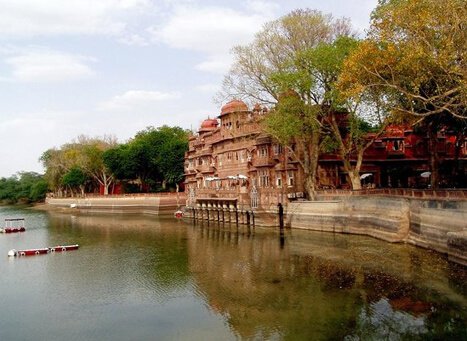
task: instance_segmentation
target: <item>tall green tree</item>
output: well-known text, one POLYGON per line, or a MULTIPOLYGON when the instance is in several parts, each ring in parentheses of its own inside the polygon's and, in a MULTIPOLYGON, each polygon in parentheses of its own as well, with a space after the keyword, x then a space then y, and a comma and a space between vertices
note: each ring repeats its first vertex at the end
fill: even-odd
POLYGON ((155 182, 160 182, 164 189, 169 185, 173 186, 178 188, 178 183, 183 179, 184 169, 184 155, 188 148, 188 133, 180 127, 170 127, 165 125, 157 128, 149 127, 144 130, 137 133, 135 137, 130 143, 130 148, 136 151, 140 161, 141 168, 139 171, 140 176, 155 182))
POLYGON ((310 54, 321 44, 331 44, 341 37, 351 37, 355 36, 347 19, 337 19, 313 10, 308 9, 294 11, 280 19, 267 23, 250 45, 234 48, 235 63, 224 81, 222 96, 239 97, 275 105, 275 114, 266 117, 266 125, 268 132, 288 148, 292 154, 296 154, 305 175, 305 187, 309 197, 314 197, 317 186, 317 170, 321 144, 324 140, 323 127, 325 115, 329 112, 329 103, 333 98, 329 96, 330 88, 325 73, 317 74, 315 64, 310 62, 310 54))
POLYGON ((160 136, 161 143, 158 149, 158 155, 155 161, 159 168, 165 184, 175 186, 178 192, 179 187, 178 186, 184 177, 184 161, 185 153, 188 149, 188 132, 182 129, 183 128, 163 126, 159 128, 158 132, 160 136))
POLYGON ((85 186, 89 178, 83 171, 83 170, 76 166, 74 166, 62 177, 61 182, 64 186, 69 188, 74 195, 78 190, 81 194, 81 196, 84 196, 85 186))

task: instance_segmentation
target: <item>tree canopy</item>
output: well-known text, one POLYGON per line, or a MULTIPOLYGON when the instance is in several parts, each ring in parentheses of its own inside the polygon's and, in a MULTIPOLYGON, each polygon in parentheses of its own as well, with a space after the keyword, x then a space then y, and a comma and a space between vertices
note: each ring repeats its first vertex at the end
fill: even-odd
POLYGON ((372 16, 371 26, 368 36, 359 46, 345 63, 344 72, 340 80, 342 89, 346 90, 348 94, 354 95, 370 88, 383 93, 390 99, 393 111, 421 118, 446 113, 458 118, 466 119, 467 89, 466 79, 467 69, 466 61, 467 45, 467 32, 465 20, 467 16, 467 3, 463 0, 386 0, 380 1, 372 16))
POLYGON ((224 94, 240 97, 273 105, 273 110, 265 118, 265 129, 282 144, 289 147, 290 152, 294 153, 305 174, 305 186, 309 197, 313 197, 317 184, 318 159, 322 149, 332 144, 341 149, 345 147, 342 143, 343 139, 329 138, 331 132, 341 134, 339 128, 333 129, 329 116, 342 109, 343 100, 338 99, 336 85, 344 60, 358 43, 347 19, 337 19, 317 11, 307 9, 294 11, 279 19, 266 24, 263 30, 257 34, 254 41, 250 45, 234 48, 235 61, 234 65, 224 81, 224 94))
POLYGON ((183 179, 184 154, 188 147, 188 135, 186 131, 178 127, 163 126, 158 128, 149 127, 139 132, 127 142, 119 144, 112 138, 91 138, 83 135, 59 148, 50 149, 43 153, 40 159, 46 169, 45 176, 51 188, 60 196, 69 191, 74 195, 78 190, 83 194, 86 188, 91 191, 96 191, 100 185, 104 188, 104 194, 108 193, 109 188, 117 180, 123 184, 127 184, 127 190, 134 191, 154 191, 161 187, 166 190, 167 186, 177 187, 179 182, 183 179))
POLYGON ((27 203, 40 201, 45 198, 48 188, 47 184, 42 175, 35 172, 20 172, 17 174, 8 178, 0 178, 0 202, 10 204, 19 203, 27 203))

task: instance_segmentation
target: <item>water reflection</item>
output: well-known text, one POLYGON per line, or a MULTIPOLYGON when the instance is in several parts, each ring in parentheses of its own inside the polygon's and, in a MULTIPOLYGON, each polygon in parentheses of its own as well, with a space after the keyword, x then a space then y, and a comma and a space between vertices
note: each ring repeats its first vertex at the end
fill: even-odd
POLYGON ((189 228, 189 253, 190 271, 196 279, 199 293, 207 300, 210 307, 224 316, 231 329, 242 338, 324 339, 396 339, 407 336, 416 337, 431 335, 458 337, 465 337, 465 296, 458 291, 459 285, 465 289, 464 269, 451 265, 442 257, 422 250, 400 245, 391 245, 368 238, 294 231, 286 231, 284 235, 277 232, 257 230, 252 239, 245 229, 214 227, 189 228), (462 274, 461 278, 450 278, 451 273, 462 274), (442 300, 451 299, 449 310, 442 300), (444 323, 449 323, 450 329, 443 329, 444 323))
MULTIPOLYGON (((35 227, 20 237, 0 236, 0 253, 5 254, 9 248, 21 246, 49 246, 57 244, 79 243, 80 251, 10 260, 1 258, 0 305, 10 308, 7 315, 0 310, 0 339, 27 339, 51 337, 57 339, 202 339, 365 340, 396 339, 467 339, 466 322, 466 269, 451 263, 438 254, 405 245, 393 245, 366 237, 326 234, 307 231, 265 229, 231 225, 203 224, 193 225, 179 221, 148 216, 74 215, 24 211, 35 227)), ((0 207, 0 217, 7 215, 0 207)))

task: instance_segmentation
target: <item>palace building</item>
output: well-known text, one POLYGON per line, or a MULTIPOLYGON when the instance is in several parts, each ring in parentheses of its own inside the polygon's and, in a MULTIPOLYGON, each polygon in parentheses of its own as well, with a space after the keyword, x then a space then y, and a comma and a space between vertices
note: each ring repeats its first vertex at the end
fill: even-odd
POLYGON ((251 111, 243 101, 233 100, 222 107, 220 115, 216 118, 209 118, 203 121, 197 135, 190 136, 189 148, 185 158, 185 183, 188 196, 188 206, 193 206, 197 199, 213 198, 236 200, 237 207, 242 210, 255 209, 259 207, 268 208, 286 200, 286 195, 290 198, 300 198, 304 196, 302 175, 297 164, 280 144, 275 143, 270 136, 262 132, 259 123, 261 116, 267 114, 267 109, 256 105, 251 111))
MULTIPOLYGON (((274 209, 278 203, 304 198, 304 176, 298 162, 286 148, 274 141, 272 137, 262 131, 259 120, 269 111, 257 105, 251 110, 241 100, 233 100, 222 106, 219 117, 204 119, 197 134, 192 135, 189 140, 189 149, 185 156, 185 190, 188 196, 187 207, 195 207, 204 200, 217 207, 228 207, 233 205, 240 211, 257 209, 266 211, 274 209)), ((385 131, 364 154, 364 161, 361 171, 361 177, 364 187, 401 187, 426 188, 429 182, 430 158, 426 134, 414 132, 410 127, 392 126, 385 131)), ((442 161, 441 174, 444 170, 444 177, 440 178, 449 186, 456 186, 449 183, 450 175, 449 170, 461 166, 460 172, 465 174, 467 161, 467 144, 465 140, 456 148, 456 136, 447 129, 438 132, 437 141, 438 154, 442 161)), ((318 171, 318 182, 322 189, 350 189, 348 177, 343 169, 342 162, 337 154, 328 153, 320 156, 318 171)))

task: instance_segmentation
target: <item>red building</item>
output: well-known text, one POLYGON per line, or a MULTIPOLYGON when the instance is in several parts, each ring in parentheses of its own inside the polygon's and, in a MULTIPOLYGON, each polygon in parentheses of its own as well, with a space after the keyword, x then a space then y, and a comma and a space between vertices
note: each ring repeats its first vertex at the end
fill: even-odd
MULTIPOLYGON (((193 206, 198 198, 215 198, 236 200, 236 206, 247 209, 260 207, 264 209, 275 207, 277 203, 304 197, 304 176, 299 164, 287 150, 262 131, 259 122, 268 110, 257 105, 251 111, 243 101, 233 100, 222 107, 218 118, 209 118, 202 122, 200 129, 189 140, 189 149, 185 156, 185 182, 188 195, 188 206, 193 206)), ((361 171, 361 178, 365 187, 428 187, 430 173, 430 153, 428 139, 425 133, 417 133, 408 127, 392 126, 366 150, 361 171)), ((452 170, 460 166, 460 173, 465 175, 467 160, 467 142, 464 140, 456 152, 456 137, 445 128, 437 135, 437 151, 440 162, 441 185, 453 185, 452 170)), ((320 156, 318 171, 318 183, 323 188, 350 188, 347 175, 337 154, 328 153, 320 156)))

